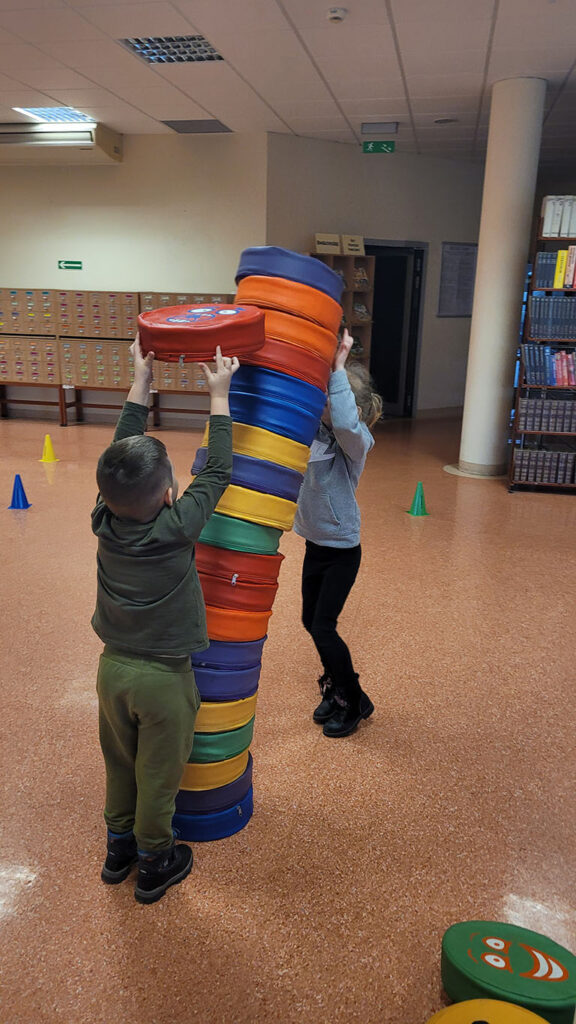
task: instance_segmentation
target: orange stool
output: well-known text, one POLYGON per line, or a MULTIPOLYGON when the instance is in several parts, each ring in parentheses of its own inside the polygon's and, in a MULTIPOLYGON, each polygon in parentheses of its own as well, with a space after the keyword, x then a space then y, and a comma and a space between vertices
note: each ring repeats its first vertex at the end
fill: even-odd
POLYGON ((236 297, 236 302, 293 314, 316 323, 335 334, 339 329, 342 317, 342 307, 326 294, 308 286, 300 283, 272 277, 249 276, 239 281, 236 297))
POLYGON ((266 634, 271 611, 242 611, 234 609, 216 607, 206 604, 207 629, 210 640, 233 642, 253 641, 263 638, 266 634))

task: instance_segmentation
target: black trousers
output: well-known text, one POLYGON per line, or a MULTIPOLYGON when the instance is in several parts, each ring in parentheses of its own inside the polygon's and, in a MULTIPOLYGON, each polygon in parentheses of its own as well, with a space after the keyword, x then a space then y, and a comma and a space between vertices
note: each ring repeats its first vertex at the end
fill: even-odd
POLYGON ((338 618, 355 581, 361 561, 361 545, 351 548, 336 548, 317 545, 307 540, 302 572, 302 621, 305 628, 311 635, 325 671, 335 684, 337 694, 349 704, 355 705, 360 698, 361 690, 348 647, 337 631, 338 618))

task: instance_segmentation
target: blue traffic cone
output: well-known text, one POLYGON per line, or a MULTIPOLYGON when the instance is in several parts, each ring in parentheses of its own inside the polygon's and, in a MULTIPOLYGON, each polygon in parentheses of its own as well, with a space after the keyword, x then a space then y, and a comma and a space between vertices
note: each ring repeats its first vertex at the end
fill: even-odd
POLYGON ((16 473, 14 483, 11 504, 8 509, 26 509, 30 507, 31 503, 29 503, 19 474, 16 473))

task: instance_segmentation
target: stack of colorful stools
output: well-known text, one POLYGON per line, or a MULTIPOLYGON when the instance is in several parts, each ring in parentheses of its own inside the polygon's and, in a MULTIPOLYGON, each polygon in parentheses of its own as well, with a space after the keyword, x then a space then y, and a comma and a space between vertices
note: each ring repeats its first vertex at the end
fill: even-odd
MULTIPOLYGON (((196 546, 197 564, 206 604, 209 649, 191 658, 202 700, 193 748, 176 803, 175 827, 183 840, 211 840, 233 834, 247 824, 252 812, 252 760, 249 752, 262 653, 277 587, 282 555, 277 553, 281 532, 292 528, 299 489, 326 399, 325 391, 336 347, 342 312, 339 302, 343 286, 341 278, 319 261, 271 246, 247 249, 239 260, 237 308, 257 307, 264 311, 266 341, 260 349, 240 357, 242 365, 231 381, 230 406, 233 422, 233 465, 231 481, 196 546)), ((206 462, 208 429, 191 471, 196 475, 206 462)))

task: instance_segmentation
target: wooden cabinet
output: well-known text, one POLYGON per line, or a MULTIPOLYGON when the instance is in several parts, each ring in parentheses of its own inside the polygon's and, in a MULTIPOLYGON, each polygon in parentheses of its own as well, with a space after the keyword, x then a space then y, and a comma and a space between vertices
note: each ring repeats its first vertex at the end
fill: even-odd
POLYGON ((352 353, 353 357, 369 366, 372 326, 375 256, 355 256, 335 254, 321 254, 313 253, 314 258, 318 259, 334 270, 344 280, 344 291, 342 297, 343 316, 347 327, 354 339, 352 353))

